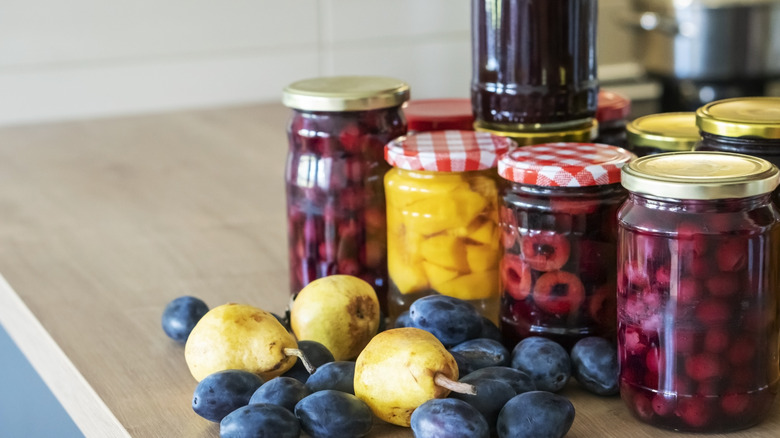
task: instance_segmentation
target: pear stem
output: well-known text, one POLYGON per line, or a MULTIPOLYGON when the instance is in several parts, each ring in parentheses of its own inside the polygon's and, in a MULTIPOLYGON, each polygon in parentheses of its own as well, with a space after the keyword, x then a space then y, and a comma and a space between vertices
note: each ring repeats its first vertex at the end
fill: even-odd
POLYGON ((302 362, 305 368, 309 373, 309 374, 313 374, 316 370, 316 369, 306 357, 302 350, 295 348, 284 348, 283 353, 287 356, 295 356, 299 358, 302 362))
POLYGON ((443 387, 457 393, 473 395, 476 395, 476 386, 466 383, 455 381, 451 379, 445 375, 441 373, 436 373, 434 376, 434 383, 439 386, 443 387))

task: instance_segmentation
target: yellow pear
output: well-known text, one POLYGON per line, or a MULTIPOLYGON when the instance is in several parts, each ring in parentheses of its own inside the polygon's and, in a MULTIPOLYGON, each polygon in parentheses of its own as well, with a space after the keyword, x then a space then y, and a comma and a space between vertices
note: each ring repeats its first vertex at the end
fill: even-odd
POLYGON ((458 369, 456 361, 437 338, 425 330, 407 327, 388 330, 376 335, 356 359, 354 386, 355 395, 367 404, 378 418, 393 424, 409 427, 412 413, 421 404, 433 398, 444 398, 453 390, 459 392, 474 393, 473 386, 457 382, 458 376, 458 369))
POLYGON ((212 309, 203 316, 192 330, 185 345, 185 360, 193 377, 198 381, 215 372, 228 369, 239 369, 254 373, 267 380, 282 374, 294 365, 296 359, 297 341, 271 313, 249 305, 229 303, 212 309))
POLYGON ((372 286, 360 278, 348 275, 332 275, 314 280, 301 290, 290 307, 290 325, 298 340, 307 340, 319 342, 329 349, 336 361, 353 360, 377 332, 380 318, 380 310, 377 296, 372 286))

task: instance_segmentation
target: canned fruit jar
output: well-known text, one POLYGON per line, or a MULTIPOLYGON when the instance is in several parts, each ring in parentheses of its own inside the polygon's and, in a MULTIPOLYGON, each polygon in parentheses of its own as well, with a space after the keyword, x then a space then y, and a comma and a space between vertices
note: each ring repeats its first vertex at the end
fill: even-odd
POLYGON ((501 178, 499 204, 503 254, 500 264, 500 283, 502 291, 500 325, 504 337, 509 345, 529 336, 543 336, 554 340, 569 348, 581 338, 596 335, 614 338, 616 327, 615 315, 617 234, 617 210, 628 195, 619 182, 621 166, 636 157, 624 149, 608 145, 585 143, 551 143, 519 148, 501 157, 498 164, 498 171, 501 178))
POLYGON ((448 130, 473 130, 473 117, 470 98, 442 98, 440 99, 427 99, 411 100, 405 103, 403 110, 408 123, 408 132, 422 132, 448 130))
POLYGON ((627 148, 639 156, 653 155, 658 153, 688 151, 692 150, 701 139, 699 129, 696 125, 696 117, 694 112, 669 112, 665 113, 652 114, 637 118, 629 123, 626 128, 627 132, 627 148))
POLYGON ((495 320, 497 316, 498 290, 498 265, 500 254, 495 164, 498 155, 507 151, 513 143, 505 138, 472 131, 437 131, 414 134, 394 140, 386 146, 386 160, 395 167, 385 176, 385 189, 387 202, 388 262, 390 285, 388 304, 390 317, 394 318, 419 297, 436 293, 451 296, 471 302, 485 315, 495 320))
POLYGON ((387 278, 385 205, 383 179, 389 167, 383 156, 384 146, 390 140, 406 133, 406 122, 400 106, 409 98, 409 87, 399 80, 379 77, 331 77, 311 79, 293 83, 284 90, 283 102, 293 110, 288 127, 289 148, 285 173, 287 202, 290 282, 291 293, 295 294, 313 280, 333 274, 345 274, 361 277, 375 288, 383 309, 386 300, 387 278))
POLYGON ((778 389, 778 348, 778 259, 780 248, 779 212, 768 197, 778 182, 778 169, 766 160, 739 154, 711 152, 680 152, 641 157, 623 168, 622 182, 631 195, 619 212, 618 339, 621 396, 638 419, 659 427, 688 432, 725 432, 749 427, 761 421, 768 413, 778 389))

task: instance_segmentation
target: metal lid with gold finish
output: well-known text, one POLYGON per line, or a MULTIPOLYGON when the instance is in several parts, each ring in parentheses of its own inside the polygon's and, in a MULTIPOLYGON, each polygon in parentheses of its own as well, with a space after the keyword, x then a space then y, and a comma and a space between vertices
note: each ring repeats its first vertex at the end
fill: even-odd
POLYGON ((563 124, 555 124, 535 125, 535 129, 521 130, 509 130, 488 124, 477 122, 474 123, 474 130, 482 132, 487 132, 496 135, 509 138, 520 146, 526 146, 540 144, 563 142, 590 143, 597 136, 598 132, 598 123, 596 119, 589 119, 585 122, 580 122, 576 125, 566 126, 563 124))
POLYGON ((631 121, 626 127, 628 146, 650 147, 666 151, 690 151, 700 139, 700 133, 696 123, 696 116, 694 112, 671 112, 647 115, 631 121))
POLYGON ((408 84, 398 79, 374 76, 335 76, 307 79, 295 82, 284 88, 282 102, 285 106, 299 110, 335 112, 342 111, 358 111, 378 109, 399 106, 410 98, 410 88, 408 84))
POLYGON ((745 97, 728 99, 712 102, 703 106, 696 111, 696 123, 702 132, 728 137, 744 137, 749 136, 770 139, 780 139, 780 97, 745 97))
POLYGON ((742 154, 696 151, 698 152, 676 152, 645 156, 632 161, 621 168, 621 184, 630 192, 666 198, 693 200, 707 200, 750 197, 765 194, 773 191, 780 181, 780 172, 776 166, 763 159, 742 154))

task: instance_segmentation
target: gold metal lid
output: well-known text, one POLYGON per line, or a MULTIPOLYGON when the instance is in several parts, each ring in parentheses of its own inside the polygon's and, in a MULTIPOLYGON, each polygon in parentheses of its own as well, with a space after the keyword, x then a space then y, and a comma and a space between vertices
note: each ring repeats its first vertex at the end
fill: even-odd
POLYGON ((357 111, 377 109, 399 106, 410 98, 410 88, 408 84, 400 80, 386 77, 368 76, 334 76, 308 79, 294 82, 283 89, 282 103, 287 107, 307 111, 357 111))
POLYGON ((771 192, 776 188, 780 179, 778 168, 766 160, 747 155, 721 152, 687 151, 644 156, 634 160, 621 168, 621 184, 628 190, 632 192, 666 198, 703 200, 751 197, 771 192))
POLYGON ((696 123, 702 132, 728 137, 742 137, 749 136, 770 139, 780 139, 780 97, 745 97, 728 99, 712 102, 703 106, 696 111, 696 123))
POLYGON ((492 134, 512 139, 520 146, 526 146, 539 144, 565 142, 588 143, 598 135, 598 122, 594 119, 589 119, 585 123, 581 123, 569 129, 562 129, 558 126, 544 125, 536 125, 543 127, 549 127, 553 129, 545 130, 541 129, 537 130, 519 131, 500 129, 475 122, 474 127, 476 131, 488 132, 492 134))
POLYGON ((671 112, 667 113, 652 114, 640 117, 630 122, 626 127, 629 148, 633 146, 656 148, 665 151, 690 151, 700 139, 699 129, 696 125, 696 116, 694 112, 671 112))

